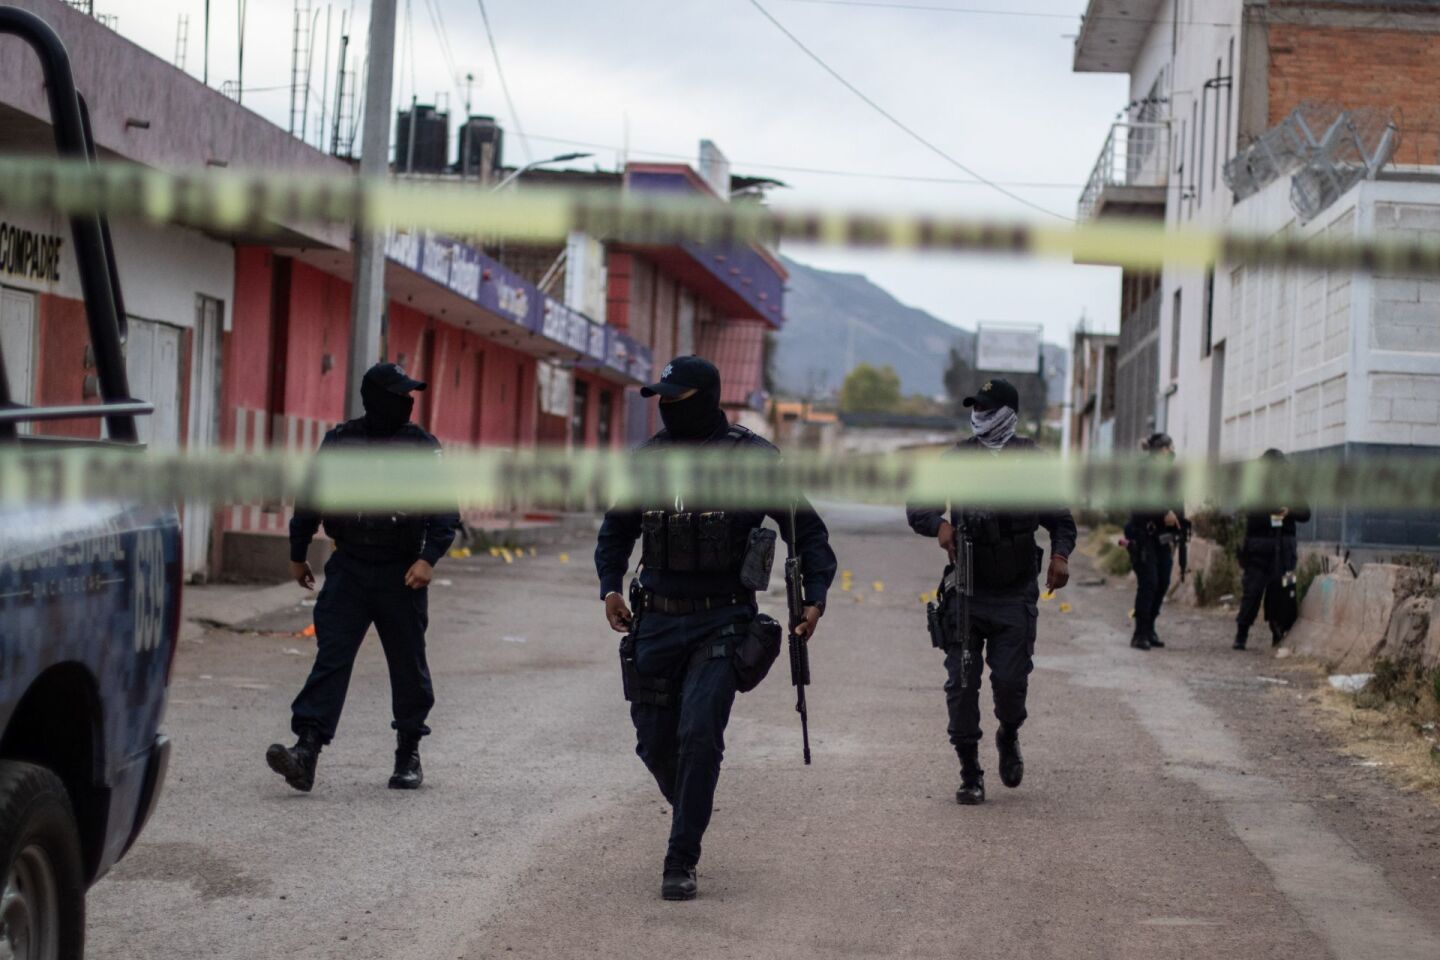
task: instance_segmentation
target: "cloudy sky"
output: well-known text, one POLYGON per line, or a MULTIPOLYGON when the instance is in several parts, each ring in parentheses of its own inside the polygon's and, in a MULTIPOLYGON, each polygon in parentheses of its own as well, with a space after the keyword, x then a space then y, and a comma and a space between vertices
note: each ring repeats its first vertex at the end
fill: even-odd
MULTIPOLYGON (((589 149, 596 157, 580 163, 613 168, 627 145, 630 159, 691 159, 703 137, 716 141, 732 160, 735 171, 777 177, 789 186, 772 194, 773 202, 1050 218, 979 183, 899 130, 800 51, 750 0, 485 0, 515 110, 508 109, 483 26, 479 0, 400 0, 395 102, 448 98, 457 122, 463 107, 466 73, 474 74, 473 111, 496 115, 507 129, 506 162, 589 149)), ((1039 207, 1069 216, 1126 92, 1124 77, 1071 73, 1073 38, 1085 0, 759 0, 760 4, 846 80, 954 159, 1039 207)), ((1118 271, 1108 268, 936 256, 836 252, 794 248, 786 253, 824 268, 863 272, 901 299, 962 327, 985 321, 1042 323, 1050 339, 1063 341, 1082 312, 1113 328, 1119 295, 1118 271)), ((245 6, 245 103, 283 126, 288 122, 294 0, 248 0, 245 6)), ((120 33, 170 61, 175 57, 178 18, 188 16, 189 40, 184 69, 199 77, 203 68, 204 0, 95 0, 96 13, 116 15, 120 33)), ((365 48, 369 2, 309 0, 319 19, 312 68, 311 140, 318 129, 327 18, 333 71, 342 15, 348 19, 357 68, 365 48)), ((210 0, 209 79, 213 86, 237 78, 237 0, 210 0)))

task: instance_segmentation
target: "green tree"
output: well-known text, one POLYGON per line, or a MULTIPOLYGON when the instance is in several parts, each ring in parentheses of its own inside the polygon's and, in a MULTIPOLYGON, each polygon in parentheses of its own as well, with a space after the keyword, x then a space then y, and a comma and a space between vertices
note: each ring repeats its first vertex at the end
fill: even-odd
POLYGON ((900 378, 889 364, 879 368, 866 363, 860 363, 852 369, 845 379, 841 391, 841 409, 846 412, 892 412, 901 405, 900 378))

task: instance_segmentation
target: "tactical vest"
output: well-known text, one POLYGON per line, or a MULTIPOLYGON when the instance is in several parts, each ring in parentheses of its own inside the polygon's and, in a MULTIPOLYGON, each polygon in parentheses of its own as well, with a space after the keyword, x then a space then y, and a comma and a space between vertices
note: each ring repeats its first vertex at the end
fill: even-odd
MULTIPOLYGON (((666 508, 642 511, 642 548, 641 561, 646 570, 657 572, 700 573, 739 573, 746 552, 750 530, 755 524, 753 518, 726 511, 686 509, 683 503, 666 508)), ((743 427, 731 423, 724 434, 706 443, 733 448, 745 444, 753 434, 743 427)))
MULTIPOLYGON (((419 554, 425 543, 426 515, 390 511, 382 513, 325 513, 322 518, 326 533, 342 548, 360 548, 364 553, 381 554, 419 554)), ((335 445, 347 447, 372 446, 399 447, 418 446, 417 439, 410 431, 410 424, 388 441, 375 441, 367 439, 360 419, 344 422, 337 428, 334 438, 335 445)))
POLYGON ((987 511, 967 510, 962 512, 961 521, 964 535, 971 541, 975 579, 977 586, 995 588, 1008 587, 1035 577, 1039 572, 1040 550, 1034 536, 1040 525, 1038 513, 999 513, 987 511))

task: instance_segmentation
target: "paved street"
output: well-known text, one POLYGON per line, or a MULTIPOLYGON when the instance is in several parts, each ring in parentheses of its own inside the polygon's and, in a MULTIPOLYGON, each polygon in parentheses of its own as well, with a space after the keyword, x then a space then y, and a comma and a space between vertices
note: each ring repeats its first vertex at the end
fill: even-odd
POLYGON ((1214 616, 1174 609, 1160 623, 1170 648, 1143 654, 1126 647, 1129 592, 1077 562, 1071 587, 1043 606, 1021 789, 1000 786, 986 706, 987 805, 964 809, 953 802, 958 767, 946 737, 940 656, 929 647, 919 595, 935 587, 940 551, 909 533, 896 509, 830 510, 841 567, 855 572, 851 592, 836 591, 812 651, 811 721, 816 763, 801 766, 798 721, 784 663, 758 691, 738 698, 696 903, 667 904, 657 894, 669 813, 638 759, 585 542, 506 565, 488 556, 442 563, 432 595, 431 661, 439 697, 424 750, 427 785, 416 795, 386 790, 392 740, 384 662, 377 642, 365 645, 336 743, 322 755, 315 793, 292 793, 263 764, 265 745, 288 735, 288 705, 310 664, 311 641, 283 634, 306 625, 303 609, 265 619, 275 636, 211 631, 180 650, 166 726, 177 744, 167 794, 136 850, 91 893, 90 940, 94 957, 198 958, 795 957, 873 956, 1010 958, 1316 957, 1432 960, 1439 955, 1440 811, 1334 752, 1295 709, 1305 680, 1262 653, 1228 650, 1229 625, 1214 616))

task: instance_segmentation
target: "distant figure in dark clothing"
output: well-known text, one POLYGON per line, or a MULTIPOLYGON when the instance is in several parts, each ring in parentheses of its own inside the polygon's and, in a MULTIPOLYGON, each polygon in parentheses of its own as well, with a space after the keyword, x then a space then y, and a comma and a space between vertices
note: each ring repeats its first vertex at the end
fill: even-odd
MULTIPOLYGON (((1237 630, 1233 649, 1246 650, 1249 631, 1255 621, 1263 603, 1274 646, 1278 646, 1293 625, 1297 616, 1294 572, 1298 563, 1296 524, 1308 521, 1312 515, 1308 505, 1302 501, 1293 506, 1282 506, 1247 513, 1245 535, 1239 550, 1238 559, 1243 571, 1243 594, 1237 618, 1237 630)), ((1262 454, 1262 459, 1284 462, 1283 452, 1273 448, 1262 454)))
MULTIPOLYGON (((1167 510, 1133 512, 1123 531, 1137 582, 1134 615, 1134 628, 1130 646, 1142 650, 1164 647, 1156 631, 1156 625, 1171 579, 1175 546, 1183 535, 1186 521, 1183 504, 1167 510)), ((1174 451, 1172 439, 1166 433, 1154 433, 1141 446, 1148 455, 1174 460, 1174 451)))

